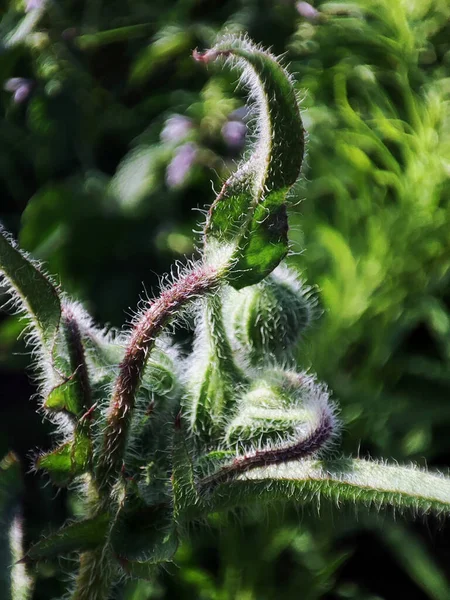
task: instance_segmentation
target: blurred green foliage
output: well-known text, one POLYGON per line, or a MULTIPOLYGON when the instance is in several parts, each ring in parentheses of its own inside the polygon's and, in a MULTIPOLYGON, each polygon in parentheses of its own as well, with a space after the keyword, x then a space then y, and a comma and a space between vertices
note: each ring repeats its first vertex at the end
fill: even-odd
MULTIPOLYGON (((145 284, 149 294, 173 260, 194 252, 191 230, 203 218, 193 211, 212 202, 211 179, 216 190, 242 151, 245 134, 251 139, 252 123, 243 107, 243 96, 235 95, 233 75, 205 70, 189 58, 193 48, 209 46, 220 31, 242 32, 285 56, 296 76, 309 142, 303 181, 292 198, 291 264, 303 272, 310 284, 315 284, 322 314, 299 352, 300 365, 313 368, 331 386, 342 408, 344 450, 444 467, 450 463, 450 110, 450 6, 447 0, 361 0, 350 2, 315 2, 315 12, 292 0, 232 0, 226 3, 202 0, 134 2, 1 0, 0 96, 0 219, 29 251, 102 321, 119 324, 145 284)), ((211 517, 209 530, 197 534, 177 552, 177 564, 155 582, 130 584, 123 591, 123 600, 163 598, 233 600, 347 598, 356 600, 450 598, 448 526, 437 532, 435 525, 393 523, 390 516, 359 515, 324 505, 318 516, 306 508, 231 516, 211 517)), ((21 373, 29 360, 17 335, 22 325, 12 316, 0 322, 1 454, 12 448, 23 456, 31 447, 45 445, 45 430, 27 397, 31 393, 21 373)), ((52 500, 52 490, 28 474, 23 509, 30 541, 78 509, 71 495, 52 500)), ((62 596, 65 581, 55 563, 40 567, 34 600, 62 596)))

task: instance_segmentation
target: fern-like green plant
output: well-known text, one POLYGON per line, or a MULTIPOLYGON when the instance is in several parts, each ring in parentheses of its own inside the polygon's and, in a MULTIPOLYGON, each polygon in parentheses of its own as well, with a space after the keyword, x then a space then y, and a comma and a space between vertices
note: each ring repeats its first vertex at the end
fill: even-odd
MULTIPOLYGON (((80 564, 72 592, 72 600, 107 600, 120 577, 153 578, 157 566, 172 559, 189 524, 214 512, 276 501, 315 502, 322 497, 354 503, 388 505, 418 513, 450 512, 450 478, 416 468, 337 456, 339 422, 328 389, 310 374, 296 371, 292 352, 311 319, 313 307, 310 291, 288 268, 280 264, 289 251, 287 205, 289 191, 299 178, 304 154, 304 132, 297 99, 290 77, 274 56, 244 38, 226 37, 205 53, 194 52, 195 59, 207 65, 222 59, 239 71, 252 99, 257 126, 254 145, 247 159, 228 179, 207 213, 201 258, 176 269, 176 274, 163 279, 159 297, 144 302, 129 326, 119 333, 98 328, 83 308, 69 298, 36 263, 19 249, 7 233, 0 231, 0 269, 11 298, 11 305, 29 321, 28 333, 39 377, 43 412, 58 425, 59 442, 51 452, 38 456, 35 467, 47 472, 57 486, 77 486, 85 517, 66 525, 25 551, 21 565, 69 553, 80 552, 80 564), (189 356, 181 356, 166 334, 168 327, 190 311, 195 318, 194 346, 189 356)), ((11 598, 20 598, 17 585, 12 577, 11 598)), ((1 475, 7 484, 9 470, 5 467, 1 475)))

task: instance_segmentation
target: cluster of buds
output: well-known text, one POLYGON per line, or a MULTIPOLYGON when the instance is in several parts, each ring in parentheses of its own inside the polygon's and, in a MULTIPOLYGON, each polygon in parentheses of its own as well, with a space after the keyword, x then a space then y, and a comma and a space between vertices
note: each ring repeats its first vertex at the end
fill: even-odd
MULTIPOLYGON (((450 481, 432 474, 359 460, 319 461, 320 456, 337 436, 339 426, 327 388, 308 373, 295 371, 295 351, 315 312, 310 290, 282 262, 289 251, 287 209, 288 193, 300 175, 304 149, 304 132, 293 81, 275 57, 243 38, 227 37, 206 53, 193 56, 204 64, 223 58, 240 70, 255 105, 258 137, 248 158, 225 182, 207 214, 201 258, 163 280, 159 297, 141 304, 132 323, 120 333, 97 328, 85 310, 65 295, 49 276, 0 228, 0 270, 14 308, 28 319, 29 335, 40 376, 44 412, 59 425, 59 445, 36 459, 36 468, 45 471, 57 486, 77 486, 84 516, 41 540, 26 551, 22 564, 74 552, 81 554, 72 600, 108 600, 114 585, 124 577, 153 578, 156 565, 172 560, 186 525, 220 509, 294 496, 300 499, 322 492, 340 499, 363 500, 424 509, 450 510, 450 481), (176 351, 163 333, 184 314, 188 306, 193 312, 195 325, 193 351, 187 356, 176 351)), ((173 161, 178 161, 168 176, 175 182, 196 157, 196 149, 186 141, 193 125, 188 119, 175 117, 167 122, 161 137, 178 148, 173 161)), ((16 82, 9 87, 16 94, 25 83, 16 82)))

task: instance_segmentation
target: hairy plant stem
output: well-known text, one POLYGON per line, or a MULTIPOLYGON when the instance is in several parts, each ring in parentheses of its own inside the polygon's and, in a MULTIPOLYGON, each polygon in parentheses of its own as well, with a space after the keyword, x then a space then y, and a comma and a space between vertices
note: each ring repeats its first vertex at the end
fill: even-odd
MULTIPOLYGON (((111 563, 110 550, 107 541, 104 545, 94 550, 86 551, 80 554, 79 567, 74 590, 70 600, 108 600, 113 583, 114 578, 114 574, 110 567, 111 563)), ((102 507, 97 483, 92 473, 88 478, 86 487, 85 506, 88 518, 96 515, 102 507)))
POLYGON ((137 320, 131 335, 125 355, 120 365, 119 374, 116 381, 107 417, 107 422, 96 477, 101 498, 107 497, 121 471, 123 464, 123 457, 136 396, 147 361, 156 341, 164 326, 190 301, 216 289, 222 278, 222 272, 213 266, 201 264, 181 277, 170 287, 164 290, 161 294, 137 320))
POLYGON ((221 468, 218 472, 206 477, 199 482, 199 489, 207 490, 217 485, 235 479, 239 475, 254 469, 275 465, 284 464, 306 458, 318 452, 332 438, 335 427, 334 419, 330 412, 324 411, 315 427, 310 431, 306 437, 290 444, 284 445, 277 448, 257 450, 249 454, 236 457, 231 464, 221 468))
POLYGON ((82 406, 84 411, 88 411, 92 406, 92 397, 91 386, 86 361, 84 348, 79 327, 75 315, 70 307, 64 306, 62 312, 63 319, 66 329, 66 338, 69 350, 70 356, 71 367, 75 375, 78 384, 80 395, 82 399, 82 406))
POLYGON ((75 591, 71 600, 107 600, 113 583, 113 574, 111 570, 109 552, 108 547, 103 547, 98 549, 82 553, 80 557, 80 567, 77 577, 75 591))
MULTIPOLYGON (((98 467, 88 484, 87 499, 88 511, 92 517, 116 502, 116 494, 112 494, 112 489, 120 476, 122 468, 128 433, 136 397, 147 361, 158 337, 164 327, 191 300, 215 290, 221 282, 222 274, 220 270, 209 265, 201 264, 180 277, 172 286, 162 291, 161 295, 136 319, 112 394, 98 467)), ((80 567, 72 600, 107 600, 114 580, 114 573, 110 570, 109 541, 101 548, 83 553, 80 558, 80 567)))

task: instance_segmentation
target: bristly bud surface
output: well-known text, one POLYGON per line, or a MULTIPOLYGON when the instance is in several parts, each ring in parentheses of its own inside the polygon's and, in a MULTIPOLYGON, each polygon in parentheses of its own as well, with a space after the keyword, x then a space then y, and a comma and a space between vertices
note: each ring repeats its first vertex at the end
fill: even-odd
POLYGON ((266 364, 288 364, 294 357, 299 341, 309 326, 313 317, 315 301, 311 294, 311 288, 305 286, 297 276, 286 267, 281 265, 260 283, 229 294, 224 311, 227 316, 226 322, 231 335, 242 354, 249 361, 251 366, 260 366, 266 364))

